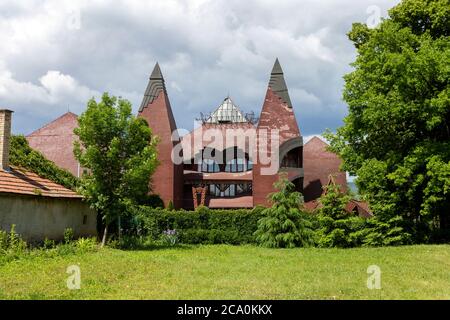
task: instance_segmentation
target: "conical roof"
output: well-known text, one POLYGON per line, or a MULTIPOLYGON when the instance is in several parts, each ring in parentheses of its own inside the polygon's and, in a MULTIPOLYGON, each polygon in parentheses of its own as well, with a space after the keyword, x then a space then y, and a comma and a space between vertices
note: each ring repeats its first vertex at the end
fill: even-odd
POLYGON ((217 109, 211 114, 206 123, 217 123, 215 124, 224 123, 241 123, 248 122, 246 118, 239 109, 233 102, 230 97, 227 97, 217 109))
POLYGON ((269 82, 269 86, 273 92, 274 92, 291 108, 293 107, 292 106, 287 87, 284 77, 283 71, 279 62, 278 58, 276 58, 271 74, 271 76, 269 82))
POLYGON ((140 112, 157 98, 161 91, 166 92, 165 82, 163 77, 158 63, 157 62, 150 76, 149 82, 146 89, 139 111, 140 112))

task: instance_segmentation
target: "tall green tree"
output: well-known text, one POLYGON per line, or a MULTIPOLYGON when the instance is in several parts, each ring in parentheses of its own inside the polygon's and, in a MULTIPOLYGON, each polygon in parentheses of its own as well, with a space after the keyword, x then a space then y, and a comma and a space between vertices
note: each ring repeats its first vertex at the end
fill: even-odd
POLYGON ((85 197, 90 205, 100 213, 104 224, 104 229, 102 245, 104 246, 108 232, 108 226, 113 222, 118 221, 120 234, 120 218, 126 210, 127 206, 135 204, 149 192, 149 181, 158 164, 156 147, 157 141, 152 135, 151 130, 144 118, 137 118, 132 115, 132 108, 129 101, 111 96, 105 93, 98 104, 93 98, 87 103, 87 110, 78 118, 79 126, 74 132, 79 138, 79 142, 75 142, 74 154, 83 167, 88 169, 89 173, 82 176, 80 191, 85 197))
POLYGON ((308 216, 300 210, 303 201, 303 197, 300 193, 295 191, 295 187, 293 183, 288 181, 286 177, 282 176, 274 185, 278 191, 269 195, 272 206, 263 210, 264 217, 258 221, 258 228, 255 234, 257 242, 263 246, 277 248, 291 248, 301 246, 308 246, 313 244, 313 232, 311 228, 311 223, 308 216))
POLYGON ((359 237, 355 237, 355 233, 363 229, 365 220, 354 214, 348 213, 345 209, 351 198, 346 192, 341 191, 341 187, 333 181, 324 187, 324 192, 318 200, 320 205, 316 211, 317 223, 318 227, 316 231, 317 243, 319 247, 353 247, 361 244, 359 237))
POLYGON ((338 129, 336 134, 327 134, 331 142, 331 149, 344 159, 344 169, 358 176, 356 183, 381 221, 389 221, 395 216, 400 216, 404 222, 404 227, 412 233, 417 241, 429 241, 430 229, 448 229, 450 218, 450 53, 450 0, 404 0, 389 11, 389 17, 383 20, 374 30, 361 23, 355 23, 348 35, 357 50, 357 57, 353 65, 354 71, 346 75, 343 97, 348 105, 349 112, 344 121, 344 126, 338 129))

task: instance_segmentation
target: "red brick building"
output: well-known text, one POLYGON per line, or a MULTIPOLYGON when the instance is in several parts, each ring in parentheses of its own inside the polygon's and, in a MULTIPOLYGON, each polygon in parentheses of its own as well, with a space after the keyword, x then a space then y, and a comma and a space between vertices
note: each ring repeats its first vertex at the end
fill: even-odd
POLYGON ((252 115, 242 113, 228 96, 211 114, 202 117, 200 126, 181 138, 174 134, 176 127, 164 80, 158 63, 152 73, 138 114, 147 120, 155 135, 160 136, 159 153, 160 164, 153 178, 152 185, 153 191, 161 196, 166 205, 171 201, 176 208, 193 208, 201 204, 214 208, 249 208, 259 205, 267 205, 267 195, 274 191, 273 183, 277 181, 281 173, 286 174, 299 191, 303 193, 306 201, 314 200, 321 195, 323 185, 327 183, 330 174, 336 175, 336 181, 346 189, 346 174, 339 170, 340 160, 336 155, 327 151, 325 142, 316 137, 303 146, 303 139, 297 122, 280 63, 277 58, 273 67, 261 112, 258 122, 252 115))
MULTIPOLYGON (((182 137, 177 136, 177 128, 162 73, 157 63, 152 72, 139 110, 138 115, 146 119, 153 132, 160 140, 158 147, 160 165, 152 178, 151 185, 153 193, 160 195, 166 205, 172 202, 175 208, 193 208, 201 204, 214 208, 249 208, 259 205, 267 205, 267 195, 274 190, 273 183, 277 181, 281 173, 286 174, 299 191, 303 193, 306 201, 312 201, 321 195, 323 186, 327 184, 329 175, 335 176, 336 182, 346 190, 347 186, 345 173, 339 170, 340 160, 336 155, 326 150, 327 144, 317 137, 312 138, 305 146, 295 115, 294 108, 291 102, 281 66, 277 58, 271 73, 263 105, 258 119, 252 114, 244 114, 228 96, 211 114, 202 117, 200 126, 182 137)), ((68 113, 26 137, 31 146, 40 151, 48 158, 78 176, 80 170, 73 156, 72 148, 74 139, 73 130, 77 125, 76 115, 68 113)))
POLYGON ((73 146, 76 136, 73 131, 74 129, 78 127, 78 118, 76 114, 68 112, 27 136, 26 138, 30 146, 34 149, 39 151, 47 158, 52 161, 60 167, 67 170, 77 177, 79 177, 82 173, 78 162, 75 158, 73 151, 73 146))

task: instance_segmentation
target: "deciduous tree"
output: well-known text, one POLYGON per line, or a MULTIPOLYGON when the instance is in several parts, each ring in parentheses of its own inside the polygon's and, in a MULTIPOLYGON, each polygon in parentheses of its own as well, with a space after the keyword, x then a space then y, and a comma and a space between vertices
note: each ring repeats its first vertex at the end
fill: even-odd
POLYGON ((344 169, 358 176, 356 182, 362 194, 370 201, 372 208, 381 220, 388 221, 397 215, 402 217, 406 227, 415 237, 416 241, 428 241, 431 228, 449 229, 450 211, 450 40, 450 0, 405 0, 389 11, 389 16, 373 29, 359 23, 354 24, 348 36, 357 49, 357 58, 353 65, 354 71, 345 76, 345 87, 343 95, 349 110, 344 126, 338 129, 336 134, 328 134, 332 150, 340 154, 344 161, 344 169))
POLYGON ((120 234, 120 217, 129 205, 133 205, 149 192, 149 181, 158 164, 156 147, 157 141, 152 135, 151 130, 144 118, 137 118, 132 115, 131 104, 127 100, 110 96, 106 92, 98 104, 93 98, 87 103, 87 110, 78 118, 79 126, 74 133, 79 136, 79 140, 75 144, 75 156, 83 167, 88 169, 88 173, 82 177, 80 190, 91 206, 99 212, 102 217, 105 226, 102 244, 105 245, 109 223, 118 220, 120 234))

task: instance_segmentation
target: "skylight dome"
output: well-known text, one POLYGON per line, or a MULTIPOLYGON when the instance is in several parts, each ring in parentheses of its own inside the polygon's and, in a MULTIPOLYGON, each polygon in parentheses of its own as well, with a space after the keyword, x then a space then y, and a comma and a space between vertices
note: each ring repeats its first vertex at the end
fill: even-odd
POLYGON ((210 116, 206 121, 206 123, 222 124, 229 123, 242 123, 249 122, 239 109, 233 102, 230 97, 226 97, 222 103, 210 116))

